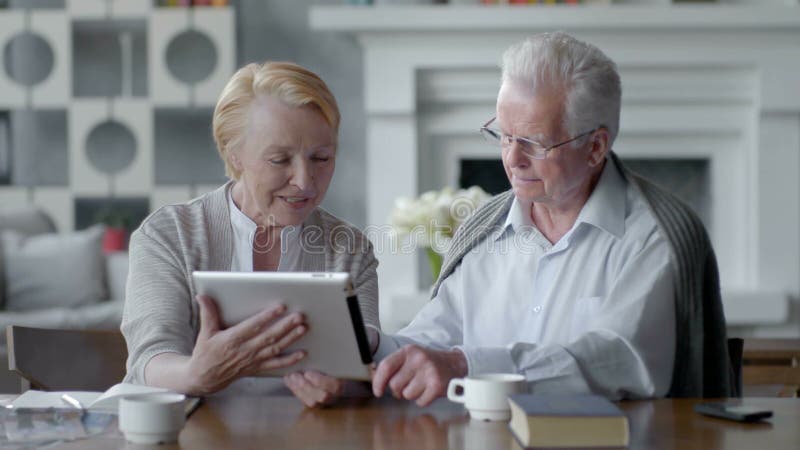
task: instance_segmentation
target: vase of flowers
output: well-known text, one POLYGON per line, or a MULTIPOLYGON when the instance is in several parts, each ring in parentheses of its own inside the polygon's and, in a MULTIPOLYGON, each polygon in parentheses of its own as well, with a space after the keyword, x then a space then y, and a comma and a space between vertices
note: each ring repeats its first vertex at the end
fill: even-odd
POLYGON ((476 185, 466 189, 455 190, 449 187, 436 191, 427 191, 417 198, 400 197, 396 198, 389 222, 396 237, 407 240, 403 248, 423 248, 426 252, 433 279, 437 279, 442 268, 443 258, 458 227, 466 218, 491 196, 476 185))

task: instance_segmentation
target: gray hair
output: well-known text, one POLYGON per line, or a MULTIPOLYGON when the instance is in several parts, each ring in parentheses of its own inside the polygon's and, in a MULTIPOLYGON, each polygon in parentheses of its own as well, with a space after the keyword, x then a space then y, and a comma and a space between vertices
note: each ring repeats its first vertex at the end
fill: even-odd
POLYGON ((621 81, 615 63, 596 47, 562 32, 553 32, 535 35, 511 46, 504 54, 502 60, 502 82, 513 81, 526 84, 535 92, 539 89, 563 89, 566 94, 564 126, 571 136, 585 132, 602 125, 608 129, 610 136, 609 146, 613 143, 618 133, 621 99, 621 81))

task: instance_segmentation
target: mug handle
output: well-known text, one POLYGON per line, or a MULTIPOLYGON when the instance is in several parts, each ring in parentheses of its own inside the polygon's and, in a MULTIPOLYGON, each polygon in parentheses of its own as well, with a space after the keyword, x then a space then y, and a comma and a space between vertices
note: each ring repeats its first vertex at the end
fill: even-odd
POLYGON ((449 381, 447 392, 447 398, 451 401, 459 403, 465 403, 465 386, 463 378, 454 378, 449 381), (461 387, 462 391, 460 395, 456 393, 457 387, 461 387))

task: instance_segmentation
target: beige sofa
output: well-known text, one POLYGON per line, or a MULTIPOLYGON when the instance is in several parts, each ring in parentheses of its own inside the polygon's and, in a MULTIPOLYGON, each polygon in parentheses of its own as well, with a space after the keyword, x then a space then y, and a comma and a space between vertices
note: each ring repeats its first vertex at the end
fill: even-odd
MULTIPOLYGON (((6 327, 12 325, 47 328, 98 329, 110 329, 119 328, 122 312, 125 282, 127 276, 128 262, 127 253, 121 252, 104 255, 104 268, 95 275, 101 278, 108 298, 93 303, 76 306, 59 306, 59 298, 37 299, 35 305, 47 305, 41 308, 10 311, 5 308, 14 300, 8 298, 9 278, 9 261, 3 261, 6 253, 3 248, 3 240, 0 238, 0 360, 6 370, 0 369, 0 392, 5 393, 19 392, 19 378, 13 373, 7 370, 6 327)), ((11 208, 0 206, 0 234, 7 230, 12 230, 26 236, 37 236, 56 231, 52 220, 42 211, 33 207, 11 208)), ((81 261, 74 261, 75 267, 80 267, 81 261)), ((33 274, 30 276, 48 276, 48 274, 33 274)))

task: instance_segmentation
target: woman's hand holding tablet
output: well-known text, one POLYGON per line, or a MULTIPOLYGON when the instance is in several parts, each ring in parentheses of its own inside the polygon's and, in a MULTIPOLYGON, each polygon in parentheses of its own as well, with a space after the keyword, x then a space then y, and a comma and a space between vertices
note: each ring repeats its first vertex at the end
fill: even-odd
MULTIPOLYGON (((205 311, 218 319, 216 330, 211 317, 207 318, 214 336, 222 332, 234 331, 228 335, 223 335, 225 344, 214 351, 223 356, 225 345, 248 343, 249 354, 259 358, 271 356, 270 360, 260 365, 251 375, 260 376, 279 376, 300 371, 312 370, 334 377, 349 379, 369 380, 368 366, 372 360, 356 296, 348 297, 349 274, 344 273, 250 272, 196 272, 192 273, 196 292, 214 299, 217 307, 212 313, 213 302, 201 303, 201 319, 205 311), (269 306, 285 305, 285 312, 279 313, 269 306), (262 335, 258 332, 268 326, 270 332, 262 335), (303 322, 295 322, 298 313, 302 315, 303 322), (234 340, 228 340, 230 335, 235 336, 234 340)), ((201 336, 207 340, 204 345, 215 345, 204 330, 205 322, 202 326, 196 347, 200 346, 201 336)), ((225 359, 216 359, 216 365, 225 359)), ((215 370, 228 370, 224 367, 215 370)))
POLYGON ((306 356, 304 351, 298 350, 284 354, 285 350, 308 331, 303 315, 297 312, 286 315, 286 306, 282 304, 274 304, 264 307, 262 311, 231 327, 222 330, 220 323, 220 318, 215 302, 211 297, 198 295, 196 299, 200 307, 200 328, 197 340, 189 362, 189 372, 193 378, 190 383, 194 391, 201 394, 216 392, 240 377, 263 375, 274 369, 292 366, 306 356))

